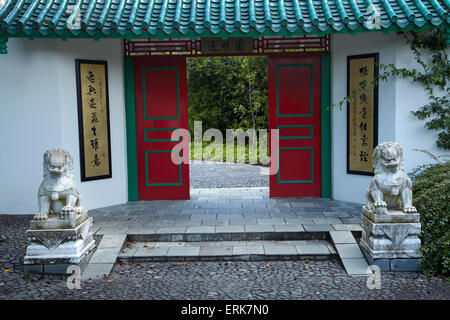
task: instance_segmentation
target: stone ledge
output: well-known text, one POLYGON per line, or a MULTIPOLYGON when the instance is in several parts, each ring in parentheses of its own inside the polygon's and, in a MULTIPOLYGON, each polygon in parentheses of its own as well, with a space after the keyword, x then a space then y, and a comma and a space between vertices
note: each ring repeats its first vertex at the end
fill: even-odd
POLYGON ((418 262, 419 258, 374 258, 363 248, 361 248, 364 255, 370 265, 375 265, 379 267, 381 272, 420 272, 422 269, 418 262))
POLYGON ((364 206, 362 212, 365 217, 371 221, 375 223, 420 223, 420 215, 417 213, 408 213, 406 214, 398 210, 389 210, 389 214, 376 214, 370 211, 364 206))

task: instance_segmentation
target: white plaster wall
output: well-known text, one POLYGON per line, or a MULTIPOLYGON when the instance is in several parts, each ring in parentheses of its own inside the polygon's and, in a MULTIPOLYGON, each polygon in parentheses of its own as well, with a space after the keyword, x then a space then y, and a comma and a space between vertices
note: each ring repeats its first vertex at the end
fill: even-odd
MULTIPOLYGON (((379 63, 384 64, 395 63, 397 36, 393 33, 389 34, 375 33, 361 33, 353 36, 345 34, 332 36, 331 52, 332 60, 332 103, 336 104, 347 95, 347 56, 352 55, 375 53, 379 53, 379 63)), ((355 202, 363 203, 365 198, 365 191, 372 178, 367 176, 347 174, 346 154, 347 150, 347 107, 345 103, 341 111, 337 108, 332 111, 332 191, 334 199, 355 202)), ((395 118, 396 84, 394 80, 390 82, 381 82, 379 86, 378 137, 379 142, 395 140, 395 118)))
MULTIPOLYGON (((438 138, 438 131, 430 131, 423 126, 427 121, 423 120, 419 120, 412 115, 410 111, 416 111, 421 107, 428 103, 428 95, 422 85, 415 83, 408 79, 397 78, 396 83, 397 88, 396 101, 396 111, 398 116, 396 118, 396 141, 403 147, 405 162, 405 171, 409 172, 415 167, 423 164, 434 163, 434 160, 424 153, 415 151, 412 149, 423 149, 428 151, 435 155, 450 154, 442 149, 437 148, 435 142, 438 138)), ((400 37, 396 44, 397 48, 396 63, 397 67, 413 68, 422 71, 423 69, 416 61, 409 45, 400 37)), ((440 96, 444 93, 436 88, 435 94, 440 96)), ((447 52, 450 56, 450 48, 447 52)))
POLYGON ((0 135, 1 139, 0 160, 0 213, 35 213, 37 209, 37 191, 42 179, 42 156, 47 149, 59 147, 68 150, 74 158, 76 182, 83 198, 84 206, 88 209, 127 202, 126 138, 123 84, 123 75, 122 42, 118 40, 70 40, 66 41, 54 40, 41 40, 9 39, 8 44, 8 55, 0 55, 0 135), (80 183, 80 171, 77 100, 75 73, 75 58, 84 59, 106 60, 108 65, 112 163, 112 178, 80 183))
MULTIPOLYGON (((404 150, 405 170, 408 174, 413 168, 421 164, 434 162, 426 155, 411 149, 425 149, 437 155, 445 153, 436 147, 437 133, 424 128, 425 121, 419 120, 413 117, 410 111, 416 110, 427 102, 427 95, 421 86, 412 82, 408 79, 397 77, 379 83, 378 142, 393 141, 398 142, 404 150)), ((395 33, 384 34, 380 33, 362 33, 354 36, 348 35, 332 35, 332 103, 338 103, 346 94, 347 64, 346 60, 348 55, 365 54, 378 52, 381 64, 394 64, 398 67, 417 67, 414 57, 410 48, 403 38, 395 33)), ((373 177, 349 174, 346 173, 346 147, 347 114, 346 105, 341 111, 336 109, 332 111, 332 183, 334 199, 361 203, 365 201, 365 191, 373 177)))

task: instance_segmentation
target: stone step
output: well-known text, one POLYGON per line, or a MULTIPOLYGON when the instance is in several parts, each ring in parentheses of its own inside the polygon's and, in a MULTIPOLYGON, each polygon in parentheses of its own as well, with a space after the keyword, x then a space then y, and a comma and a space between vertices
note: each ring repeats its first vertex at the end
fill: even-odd
MULTIPOLYGON (((186 242, 205 241, 252 241, 265 240, 269 241, 274 240, 330 240, 330 231, 326 228, 322 229, 318 228, 314 231, 307 231, 293 228, 287 224, 285 228, 274 228, 271 226, 266 226, 260 225, 253 228, 245 227, 247 228, 233 228, 236 226, 210 227, 193 227, 182 230, 177 230, 176 227, 160 228, 157 230, 142 230, 142 232, 129 232, 126 239, 131 242, 157 241, 158 242, 173 242, 182 241, 186 242)), ((351 233, 359 239, 362 235, 360 230, 347 231, 351 233)))
POLYGON ((269 240, 241 241, 200 241, 188 242, 182 241, 176 242, 172 241, 166 242, 159 241, 151 242, 129 242, 122 250, 117 257, 119 261, 131 261, 135 262, 142 261, 164 262, 179 261, 230 261, 234 260, 238 261, 275 260, 312 260, 327 259, 333 257, 337 257, 337 253, 333 246, 329 241, 323 240, 286 240, 279 241, 269 240))

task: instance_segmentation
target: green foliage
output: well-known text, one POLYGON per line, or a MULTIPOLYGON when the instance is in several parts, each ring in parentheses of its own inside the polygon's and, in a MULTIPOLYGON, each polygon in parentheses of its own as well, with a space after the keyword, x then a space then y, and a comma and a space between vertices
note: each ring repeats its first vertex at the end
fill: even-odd
POLYGON ((447 277, 450 275, 450 162, 444 162, 431 165, 415 176, 415 181, 413 185, 413 203, 420 214, 422 227, 420 238, 422 243, 421 252, 423 256, 420 260, 423 270, 426 275, 443 275, 447 277))
POLYGON ((380 79, 385 80, 391 76, 399 76, 410 79, 414 82, 421 84, 428 95, 429 102, 412 113, 417 119, 426 120, 425 127, 430 130, 434 130, 438 131, 438 139, 436 143, 439 148, 450 150, 450 106, 449 102, 450 88, 449 84, 450 76, 450 62, 447 55, 446 33, 444 29, 438 29, 436 30, 431 30, 420 33, 414 32, 400 32, 409 44, 417 62, 421 66, 421 70, 414 69, 398 68, 394 64, 386 65, 381 65, 380 79))
MULTIPOLYGON (((450 78, 450 63, 446 51, 447 47, 445 29, 437 29, 435 30, 428 30, 420 33, 412 31, 408 32, 399 32, 406 40, 414 54, 415 60, 420 66, 422 70, 402 68, 398 68, 393 64, 386 65, 380 64, 379 67, 380 70, 378 78, 373 80, 372 84, 387 80, 392 77, 397 77, 408 78, 412 81, 421 84, 428 95, 428 103, 412 113, 417 119, 426 120, 425 125, 425 129, 438 131, 438 139, 436 143, 439 148, 448 150, 450 147, 450 106, 449 102, 450 90, 449 82, 450 78)), ((328 107, 329 111, 337 106, 341 111, 344 103, 353 100, 357 94, 361 93, 362 89, 358 88, 358 90, 353 90, 349 96, 345 96, 341 101, 328 107)))
POLYGON ((240 128, 246 130, 250 128, 260 129, 267 128, 268 119, 267 96, 267 57, 249 56, 241 57, 230 56, 226 57, 213 57, 193 58, 187 59, 188 93, 188 101, 190 121, 188 126, 192 135, 194 121, 203 121, 203 131, 212 128, 219 129, 224 135, 227 129, 235 129, 240 128))

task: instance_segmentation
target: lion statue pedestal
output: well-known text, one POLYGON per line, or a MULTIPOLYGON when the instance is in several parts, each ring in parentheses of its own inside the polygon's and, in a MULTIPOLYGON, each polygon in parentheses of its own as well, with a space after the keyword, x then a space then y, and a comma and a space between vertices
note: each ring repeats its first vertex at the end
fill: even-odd
POLYGON ((39 213, 35 215, 27 232, 27 238, 29 242, 24 259, 24 271, 31 272, 61 274, 66 274, 68 266, 77 265, 81 272, 87 264, 95 246, 93 235, 90 229, 94 220, 88 216, 88 212, 81 206, 81 198, 74 182, 73 173, 73 160, 71 155, 66 151, 59 149, 48 150, 44 155, 44 179, 38 191, 38 197, 39 213))
POLYGON ((418 237, 421 229, 420 217, 412 203, 412 184, 409 178, 403 171, 403 153, 401 147, 395 142, 386 142, 375 147, 373 155, 374 171, 375 175, 366 193, 367 204, 362 208, 362 220, 363 228, 360 246, 369 263, 380 267, 381 271, 416 271, 420 270, 417 260, 422 256, 418 253, 421 243, 418 237))

